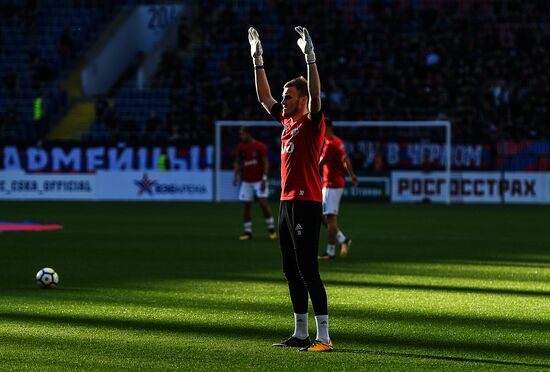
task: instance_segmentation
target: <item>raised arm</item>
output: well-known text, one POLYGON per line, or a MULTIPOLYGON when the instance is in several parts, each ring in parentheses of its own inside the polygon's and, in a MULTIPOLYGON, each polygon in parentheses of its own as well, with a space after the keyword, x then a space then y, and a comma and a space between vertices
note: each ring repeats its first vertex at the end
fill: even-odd
POLYGON ((272 96, 268 80, 265 72, 263 60, 263 51, 258 33, 254 28, 250 27, 248 31, 248 37, 251 49, 251 54, 253 61, 255 73, 255 82, 257 97, 259 101, 267 112, 270 113, 272 108, 276 101, 272 96))
POLYGON ((299 26, 294 28, 300 37, 296 42, 304 54, 307 65, 307 76, 309 95, 309 104, 308 108, 309 112, 314 114, 321 111, 321 95, 320 80, 316 64, 316 59, 312 42, 312 40, 306 28, 299 26))
POLYGON ((309 106, 308 108, 310 113, 316 113, 321 111, 321 106, 320 81, 316 64, 312 63, 308 65, 308 78, 307 76, 308 83, 309 95, 310 97, 309 102, 309 106))

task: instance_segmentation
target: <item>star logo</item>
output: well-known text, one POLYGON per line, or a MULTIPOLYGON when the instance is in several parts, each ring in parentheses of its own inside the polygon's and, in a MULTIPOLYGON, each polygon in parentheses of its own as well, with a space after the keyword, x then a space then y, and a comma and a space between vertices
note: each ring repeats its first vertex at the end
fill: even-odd
POLYGON ((135 179, 134 184, 139 187, 138 195, 142 195, 144 192, 152 196, 153 194, 153 187, 158 183, 156 182, 158 181, 149 179, 147 174, 145 172, 141 180, 136 180, 135 179))

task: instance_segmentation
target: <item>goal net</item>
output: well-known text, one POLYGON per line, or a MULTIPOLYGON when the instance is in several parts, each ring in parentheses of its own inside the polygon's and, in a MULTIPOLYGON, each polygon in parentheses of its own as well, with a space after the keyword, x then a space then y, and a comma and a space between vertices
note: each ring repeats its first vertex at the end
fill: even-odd
MULTIPOLYGON (((451 183, 451 123, 447 121, 334 121, 335 133, 344 141, 355 171, 361 183, 358 188, 345 188, 344 196, 365 200, 390 200, 392 191, 398 185, 392 185, 392 173, 399 171, 439 172, 443 181, 439 201, 450 203, 450 188, 445 186, 451 183)), ((255 138, 267 144, 270 163, 270 199, 276 200, 280 192, 280 139, 282 126, 273 120, 265 121, 236 121, 224 120, 215 122, 215 167, 214 188, 216 201, 238 201, 238 185, 233 185, 233 166, 236 148, 239 142, 239 127, 244 126, 250 127, 255 138)))

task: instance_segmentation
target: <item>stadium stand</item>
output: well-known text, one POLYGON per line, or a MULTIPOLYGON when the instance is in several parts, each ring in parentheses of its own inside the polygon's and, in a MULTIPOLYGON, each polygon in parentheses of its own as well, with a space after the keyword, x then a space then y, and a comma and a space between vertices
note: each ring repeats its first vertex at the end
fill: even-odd
MULTIPOLYGON (((269 79, 275 96, 286 79, 305 73, 300 55, 295 48, 294 24, 305 24, 314 37, 323 84, 324 108, 336 120, 421 120, 448 119, 452 121, 455 141, 478 141, 548 139, 550 135, 548 116, 550 84, 550 57, 546 46, 550 44, 550 7, 547 1, 458 0, 454 1, 422 0, 417 1, 345 0, 317 2, 315 7, 308 7, 305 0, 236 1, 228 2, 201 0, 196 2, 196 11, 181 21, 178 44, 165 52, 157 73, 144 90, 138 90, 129 77, 115 88, 106 99, 109 103, 82 139, 88 142, 125 140, 194 143, 212 143, 212 122, 217 119, 265 119, 265 114, 256 103, 246 36, 248 25, 255 25, 261 34, 269 79)), ((19 7, 13 2, 1 29, 1 61, 3 89, 1 103, 3 136, 19 138, 33 135, 32 109, 38 86, 33 87, 33 75, 38 80, 50 119, 66 105, 57 85, 73 54, 84 49, 106 16, 102 1, 78 2, 28 1, 32 5, 19 7)), ((120 4, 146 3, 137 0, 120 4)))
POLYGON ((67 107, 67 93, 62 83, 78 56, 84 52, 107 18, 110 7, 107 2, 38 0, 3 1, 1 6, 0 49, 0 69, 2 77, 2 83, 0 99, 0 131, 3 142, 32 142, 43 137, 67 107))

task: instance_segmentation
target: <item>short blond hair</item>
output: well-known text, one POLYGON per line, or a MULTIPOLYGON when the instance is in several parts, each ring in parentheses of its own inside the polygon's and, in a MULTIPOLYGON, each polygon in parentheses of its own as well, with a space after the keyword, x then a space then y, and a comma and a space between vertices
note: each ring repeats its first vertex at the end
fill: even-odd
POLYGON ((309 96, 307 81, 303 76, 299 76, 299 77, 293 79, 284 84, 283 88, 295 87, 297 90, 300 96, 309 96))

